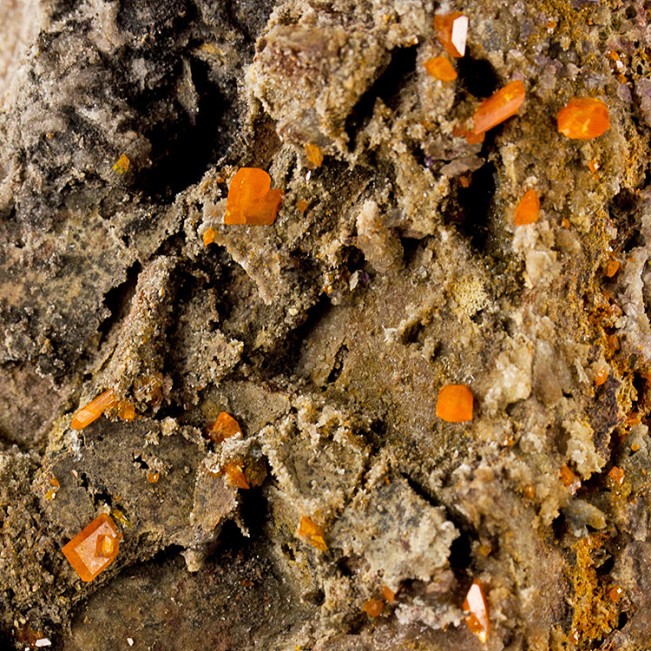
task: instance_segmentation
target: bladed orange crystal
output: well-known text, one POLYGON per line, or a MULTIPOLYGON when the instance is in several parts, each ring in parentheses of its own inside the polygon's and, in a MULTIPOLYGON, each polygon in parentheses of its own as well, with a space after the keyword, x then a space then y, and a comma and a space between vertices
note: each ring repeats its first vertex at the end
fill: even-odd
POLYGON ((96 420, 107 410, 117 405, 119 401, 111 388, 101 394, 78 410, 73 417, 71 424, 72 429, 81 430, 96 420))
POLYGON ((224 223, 228 225, 270 225, 274 223, 282 198, 282 191, 277 189, 271 189, 271 178, 264 170, 257 168, 241 168, 235 175, 230 183, 224 219, 224 223))
POLYGON ((113 562, 119 551, 120 532, 111 518, 105 514, 101 514, 66 544, 61 550, 83 582, 90 582, 113 562))
POLYGON ((525 98, 525 88, 523 82, 519 80, 516 80, 511 82, 482 102, 474 113, 474 124, 473 133, 478 134, 483 133, 493 128, 506 120, 516 114, 523 103, 525 98))
POLYGON ((479 639, 483 643, 487 642, 489 631, 489 623, 488 608, 483 591, 483 589, 479 581, 475 580, 470 587, 463 605, 464 610, 468 613, 466 621, 468 627, 479 639))
POLYGON ((571 139, 589 140, 603 135, 610 127, 609 113, 607 105, 601 100, 597 98, 574 98, 568 102, 566 106, 560 110, 557 116, 558 131, 562 134, 571 139))
POLYGON ((437 38, 448 54, 454 58, 460 58, 464 56, 466 47, 466 41, 468 29, 468 17, 460 12, 454 12, 447 14, 439 14, 434 17, 434 27, 437 38))
POLYGON ((473 397, 472 393, 468 387, 464 385, 445 385, 440 389, 436 406, 436 415, 444 421, 455 423, 471 421, 473 417, 473 397))

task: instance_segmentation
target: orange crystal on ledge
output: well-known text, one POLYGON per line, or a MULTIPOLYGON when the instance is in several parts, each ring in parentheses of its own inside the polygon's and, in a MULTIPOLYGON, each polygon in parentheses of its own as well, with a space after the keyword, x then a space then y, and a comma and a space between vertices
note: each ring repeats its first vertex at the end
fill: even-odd
POLYGON ((607 105, 601 100, 596 98, 574 98, 568 102, 566 106, 560 110, 557 116, 558 131, 562 134, 571 139, 589 140, 600 136, 610 129, 609 113, 607 105))
POLYGON ((71 424, 72 429, 81 430, 96 420, 107 410, 118 405, 118 400, 111 388, 101 394, 77 411, 73 417, 71 424))
POLYGON ((473 417, 473 394, 467 386, 459 384, 460 385, 445 385, 440 389, 436 406, 436 415, 443 420, 447 422, 455 423, 471 421, 473 417))
POLYGON ((516 80, 511 82, 482 102, 474 113, 474 124, 473 133, 478 134, 483 133, 493 128, 503 122, 517 113, 524 101, 525 97, 525 88, 523 82, 519 80, 516 80))
POLYGON ((480 581, 474 580, 468 592, 462 608, 468 613, 466 621, 468 627, 479 639, 484 645, 487 641, 489 632, 489 623, 488 608, 480 581))
POLYGON ((107 514, 101 514, 73 538, 62 548, 62 552, 79 576, 84 582, 90 582, 113 562, 119 552, 119 542, 121 535, 113 520, 107 514))
POLYGON ((539 218, 540 206, 540 200, 538 194, 534 189, 529 189, 523 196, 516 208, 514 218, 514 222, 515 226, 529 225, 537 222, 539 218))
POLYGON ((217 417, 217 418, 207 429, 208 436, 216 443, 221 443, 226 439, 242 433, 240 425, 231 415, 226 412, 220 412, 217 417))
POLYGON ((456 71, 449 59, 443 56, 438 56, 427 60, 424 64, 427 73, 431 76, 441 81, 445 82, 454 81, 458 76, 456 71))
POLYGON ((468 30, 468 17, 460 12, 454 12, 447 14, 439 14, 434 17, 434 26, 437 38, 448 54, 454 58, 460 58, 464 56, 466 47, 466 42, 468 30))
POLYGON ((306 516, 302 516, 297 531, 297 535, 305 539, 311 545, 321 551, 327 551, 328 549, 324 536, 324 531, 322 527, 314 522, 312 519, 306 516))
POLYGON ((228 225, 270 225, 274 223, 282 198, 282 191, 278 189, 271 189, 271 178, 264 170, 257 168, 241 168, 235 175, 230 183, 224 219, 224 223, 228 225))

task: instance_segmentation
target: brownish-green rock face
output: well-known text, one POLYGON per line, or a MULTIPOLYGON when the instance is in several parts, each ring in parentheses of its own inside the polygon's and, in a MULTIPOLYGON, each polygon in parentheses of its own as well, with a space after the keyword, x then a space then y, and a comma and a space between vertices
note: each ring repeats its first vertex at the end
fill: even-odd
POLYGON ((416 650, 648 651, 651 642, 651 440, 651 215, 649 15, 643 2, 612 3, 571 0, 432 2, 421 0, 311 0, 265 1, 34 0, 0 6, 0 520, 0 648, 68 651, 244 649, 339 651, 416 650), (111 559, 92 580, 83 582, 60 549, 103 513, 119 530, 119 550, 85 550, 111 559), (230 182, 240 168, 258 168, 245 178, 264 179, 264 188, 237 187, 238 224, 224 222, 230 182), (283 198, 273 224, 248 226, 267 191, 283 198), (91 425, 73 415, 105 391, 107 397, 91 425))

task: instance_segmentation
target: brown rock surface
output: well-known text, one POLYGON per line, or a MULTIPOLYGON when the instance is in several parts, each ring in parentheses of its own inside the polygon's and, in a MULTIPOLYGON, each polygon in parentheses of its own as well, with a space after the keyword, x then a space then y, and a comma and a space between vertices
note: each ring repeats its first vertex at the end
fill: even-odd
POLYGON ((644 651, 650 647, 649 416, 651 405, 651 188, 649 184, 649 21, 644 3, 598 3, 581 0, 446 3, 412 0, 169 1, 44 1, 2 6, 0 158, 0 647, 33 648, 44 638, 63 651, 115 649, 498 649, 644 651), (223 220, 229 180, 242 165, 264 168, 284 194, 277 221, 270 227, 225 226, 223 220), (124 536, 116 561, 90 584, 81 584, 60 548, 99 513, 111 513, 124 536), (443 84, 426 73, 424 62, 444 52, 434 33, 433 14, 461 9, 470 19, 466 55, 454 62, 459 78, 443 84), (570 141, 556 131, 556 114, 572 97, 599 96, 609 107, 611 129, 592 141, 570 141), (479 103, 514 78, 523 80, 527 98, 517 114, 471 145, 462 134, 479 103), (69 427, 75 410, 108 388, 135 406, 135 419, 122 421, 116 408, 79 433, 69 427), (438 389, 445 384, 466 384, 474 395, 474 418, 469 423, 445 423, 434 414, 438 389), (489 604, 490 633, 484 646, 464 623, 463 599, 473 579, 481 582, 489 604), (214 444, 203 432, 222 410, 237 418, 243 433, 214 444), (542 198, 539 221, 514 227, 514 207, 529 188, 542 198), (303 516, 323 531, 323 546, 296 532, 303 516), (361 606, 393 592, 379 617, 367 616, 361 606), (317 169, 305 156, 305 144, 318 145, 325 158, 317 169), (240 469, 251 489, 235 487, 226 466, 240 469), (624 471, 621 483, 608 476, 614 465, 624 471))

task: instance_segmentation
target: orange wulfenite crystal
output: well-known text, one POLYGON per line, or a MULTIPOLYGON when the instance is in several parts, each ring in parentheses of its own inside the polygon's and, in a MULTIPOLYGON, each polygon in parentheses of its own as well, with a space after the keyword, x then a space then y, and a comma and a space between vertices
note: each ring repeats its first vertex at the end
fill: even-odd
POLYGON ((602 366, 595 374, 594 378, 594 382, 596 386, 600 386, 604 384, 608 379, 609 373, 608 369, 602 366))
POLYGON ((534 189, 529 189, 523 196, 515 210, 514 222, 515 226, 529 225, 537 222, 539 218, 540 204, 540 200, 538 194, 534 189))
POLYGON ((519 80, 515 80, 505 86, 490 97, 482 102, 476 110, 474 116, 474 124, 473 133, 478 134, 483 133, 498 125, 506 120, 516 114, 523 103, 525 98, 525 88, 523 82, 519 80))
POLYGON ((607 105, 601 100, 596 98, 574 98, 558 113, 557 118, 558 131, 570 139, 577 139, 586 140, 598 137, 605 133, 610 127, 609 113, 607 105))
POLYGON ((73 417, 71 424, 72 429, 81 430, 96 420, 107 410, 117 405, 118 401, 112 389, 109 389, 101 394, 77 411, 73 417))
POLYGON ((307 160, 313 168, 318 168, 322 165, 324 158, 323 153, 321 149, 318 145, 307 143, 304 147, 305 152, 307 160))
POLYGON ((489 622, 488 609, 481 584, 475 579, 469 590, 463 605, 464 610, 468 612, 466 619, 466 623, 471 632, 475 634, 483 644, 487 642, 489 631, 489 622))
POLYGON ((202 240, 205 247, 213 243, 215 239, 216 232, 211 226, 202 234, 202 240))
POLYGON ((447 82, 455 80, 458 75, 452 63, 445 56, 438 56, 428 60, 424 63, 424 67, 429 75, 441 81, 447 82))
POLYGON ((593 159, 589 161, 588 166, 588 167, 590 171, 593 175, 597 172, 600 167, 599 163, 594 159, 593 159))
POLYGON ((208 436, 216 443, 222 443, 225 439, 242 433, 239 423, 229 414, 226 412, 220 412, 217 418, 208 428, 208 436))
POLYGON ((274 223, 282 197, 282 191, 277 189, 271 189, 271 178, 264 170, 257 168, 241 168, 235 175, 230 184, 227 199, 224 223, 228 225, 270 225, 274 223))
POLYGON ((147 480, 148 482, 153 484, 158 482, 160 478, 160 473, 156 471, 151 472, 147 473, 147 480))
POLYGON ((562 482, 564 486, 570 488, 572 493, 575 493, 580 485, 580 480, 575 474, 567 465, 563 465, 560 470, 559 474, 562 482))
POLYGON ((614 465, 610 471, 609 470, 608 477, 615 483, 620 486, 624 483, 625 474, 624 470, 614 465))
POLYGON ((472 393, 468 387, 464 385, 445 385, 440 389, 436 406, 436 415, 444 421, 455 423, 471 421, 473 417, 473 397, 472 393))
POLYGON ((309 202, 304 199, 302 199, 297 202, 296 206, 297 210, 301 213, 305 212, 309 206, 309 202))
POLYGON ((485 138, 485 133, 476 134, 472 131, 461 126, 455 126, 452 131, 452 135, 456 137, 464 137, 469 144, 478 144, 483 142, 485 138))
POLYGON ((615 259, 610 259, 606 265, 605 271, 605 275, 609 278, 614 277, 618 271, 620 267, 620 262, 615 259))
POLYGON ((370 617, 375 618, 381 615, 384 609, 384 602, 380 599, 372 598, 363 603, 362 610, 370 617))
POLYGON ((118 554, 121 535, 113 520, 107 514, 101 514, 71 540, 61 550, 83 582, 89 582, 110 565, 118 554))
POLYGON ((126 154, 122 154, 116 162, 112 167, 115 172, 121 175, 125 174, 129 170, 130 166, 130 160, 126 154))
POLYGON ((395 602, 396 594, 393 590, 391 590, 388 586, 384 585, 381 590, 383 598, 384 598, 387 603, 391 603, 395 602))
POLYGON ((453 13, 437 15, 434 18, 434 26, 438 40, 445 49, 448 54, 454 58, 460 58, 464 56, 465 52, 468 29, 468 17, 460 12, 451 12, 453 13))
POLYGON ((298 528, 296 534, 300 537, 305 538, 308 543, 321 551, 327 551, 328 547, 325 541, 323 528, 315 523, 312 519, 306 516, 301 516, 298 528))
POLYGON ((121 420, 130 421, 135 420, 135 407, 134 403, 128 400, 123 400, 118 403, 118 416, 121 420))
POLYGON ((621 598, 623 596, 624 592, 622 588, 618 586, 613 586, 608 593, 610 598, 613 603, 617 603, 621 598))
POLYGON ((250 485, 244 472, 243 471, 243 463, 240 461, 232 461, 225 464, 224 469, 227 478, 227 482, 231 485, 241 489, 250 489, 250 485))

